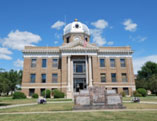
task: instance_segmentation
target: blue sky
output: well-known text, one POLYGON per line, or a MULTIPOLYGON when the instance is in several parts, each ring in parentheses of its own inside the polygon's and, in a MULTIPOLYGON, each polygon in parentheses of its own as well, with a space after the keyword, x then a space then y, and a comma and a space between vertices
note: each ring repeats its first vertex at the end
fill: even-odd
POLYGON ((156 0, 94 0, 81 0, 77 1, 71 0, 2 0, 0 2, 0 68, 3 68, 7 70, 12 69, 22 69, 22 60, 23 60, 21 51, 25 45, 47 46, 59 46, 63 43, 62 37, 64 25, 74 21, 75 17, 79 21, 87 25, 92 32, 91 37, 91 42, 94 42, 102 46, 131 46, 135 52, 133 55, 134 66, 135 74, 139 70, 141 65, 150 60, 157 62, 157 24, 156 25, 157 19, 157 6, 156 8, 157 2, 156 0))

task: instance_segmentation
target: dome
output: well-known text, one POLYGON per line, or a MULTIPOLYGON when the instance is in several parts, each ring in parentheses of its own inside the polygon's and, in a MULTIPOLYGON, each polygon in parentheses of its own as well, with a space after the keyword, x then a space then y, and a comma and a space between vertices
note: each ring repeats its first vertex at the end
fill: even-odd
POLYGON ((64 35, 68 34, 69 33, 86 33, 84 34, 90 35, 90 33, 88 27, 84 24, 80 22, 76 21, 78 20, 76 18, 75 21, 65 26, 64 31, 64 35))

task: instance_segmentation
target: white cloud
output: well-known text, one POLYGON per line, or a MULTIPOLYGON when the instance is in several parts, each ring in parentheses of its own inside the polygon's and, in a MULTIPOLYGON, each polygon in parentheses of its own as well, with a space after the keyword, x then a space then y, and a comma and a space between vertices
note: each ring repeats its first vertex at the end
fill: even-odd
POLYGON ((137 25, 136 23, 133 23, 131 19, 128 19, 124 21, 123 24, 125 27, 123 28, 127 31, 133 32, 136 31, 137 25))
POLYGON ((62 28, 60 27, 63 27, 66 23, 62 21, 58 21, 54 23, 51 27, 53 29, 57 29, 58 30, 62 28))
POLYGON ((140 70, 143 65, 148 61, 156 62, 157 64, 157 55, 150 55, 152 56, 141 57, 133 59, 134 73, 137 74, 138 70, 140 70))
POLYGON ((54 41, 54 44, 58 44, 58 41, 54 41))
POLYGON ((17 67, 22 68, 23 66, 23 60, 17 59, 18 60, 14 61, 14 66, 17 67))
POLYGON ((98 29, 103 29, 107 27, 108 26, 108 22, 103 19, 100 19, 95 22, 93 22, 90 24, 94 26, 98 29))
POLYGON ((10 51, 6 48, 1 48, 0 46, 0 59, 9 60, 13 59, 9 56, 13 53, 10 51))
POLYGON ((2 44, 4 47, 8 47, 8 48, 20 50, 24 49, 24 46, 35 46, 31 43, 38 43, 41 39, 42 38, 38 35, 34 34, 30 32, 24 31, 22 32, 18 30, 14 31, 16 32, 13 31, 8 34, 8 37, 2 39, 2 44))
POLYGON ((106 44, 106 40, 103 36, 102 38, 102 32, 104 32, 100 29, 90 29, 90 32, 93 37, 93 42, 95 42, 98 46, 102 46, 102 45, 106 44))
POLYGON ((115 43, 112 41, 108 41, 107 44, 109 45, 113 45, 115 43))
POLYGON ((137 37, 129 36, 129 39, 132 41, 140 42, 144 42, 147 38, 148 37, 144 37, 138 36, 137 37))

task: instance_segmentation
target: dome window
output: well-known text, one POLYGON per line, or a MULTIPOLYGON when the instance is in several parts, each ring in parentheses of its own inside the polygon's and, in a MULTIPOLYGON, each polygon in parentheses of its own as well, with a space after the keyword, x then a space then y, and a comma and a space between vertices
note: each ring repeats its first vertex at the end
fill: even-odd
POLYGON ((77 24, 75 24, 75 28, 79 28, 79 25, 77 24))

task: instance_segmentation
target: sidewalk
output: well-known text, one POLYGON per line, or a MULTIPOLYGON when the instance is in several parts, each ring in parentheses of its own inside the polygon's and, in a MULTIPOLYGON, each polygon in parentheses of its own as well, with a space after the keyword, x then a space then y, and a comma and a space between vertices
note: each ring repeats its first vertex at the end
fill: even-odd
MULTIPOLYGON (((34 105, 38 105, 37 101, 36 103, 32 103, 22 104, 11 105, 5 106, 1 106, 0 109, 12 108, 15 107, 28 106, 34 105)), ((46 102, 49 104, 53 103, 51 104, 55 103, 53 104, 62 103, 72 103, 74 101, 55 101, 53 102, 46 102)))

